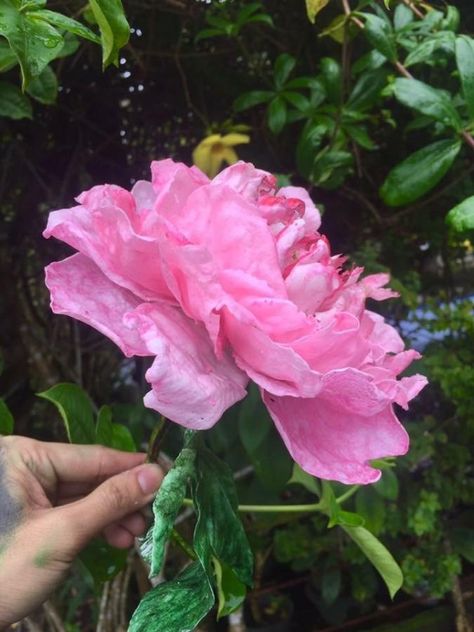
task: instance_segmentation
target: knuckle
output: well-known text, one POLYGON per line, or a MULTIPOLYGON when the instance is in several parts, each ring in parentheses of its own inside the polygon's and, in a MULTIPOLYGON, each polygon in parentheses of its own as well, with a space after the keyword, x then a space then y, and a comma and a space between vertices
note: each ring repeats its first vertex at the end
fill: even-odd
POLYGON ((111 479, 104 488, 105 501, 108 505, 112 511, 117 511, 121 509, 129 503, 129 495, 124 485, 122 485, 117 481, 111 479))

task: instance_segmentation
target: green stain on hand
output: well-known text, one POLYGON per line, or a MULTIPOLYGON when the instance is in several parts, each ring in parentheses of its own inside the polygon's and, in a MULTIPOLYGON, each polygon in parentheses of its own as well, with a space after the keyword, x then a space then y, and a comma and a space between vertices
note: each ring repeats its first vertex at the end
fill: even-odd
POLYGON ((49 563, 51 559, 51 550, 44 548, 39 551, 35 556, 33 561, 36 568, 42 568, 46 567, 49 563))

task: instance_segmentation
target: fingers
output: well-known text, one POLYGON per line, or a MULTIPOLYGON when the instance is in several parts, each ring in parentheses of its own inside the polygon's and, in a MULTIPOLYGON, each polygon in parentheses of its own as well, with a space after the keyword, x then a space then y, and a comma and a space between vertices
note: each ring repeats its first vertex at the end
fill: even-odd
MULTIPOLYGON (((152 464, 146 464, 111 477, 82 499, 59 508, 67 518, 71 540, 71 546, 79 550, 93 537, 114 523, 122 522, 124 518, 138 511, 151 501, 163 478, 162 470, 156 465, 152 464)), ((123 534, 119 536, 117 530, 113 536, 113 529, 111 537, 120 545, 130 546, 130 539, 123 534)), ((129 532, 132 541, 136 531, 143 526, 136 518, 132 518, 129 532)), ((116 527, 120 529, 128 530, 125 526, 116 527)))
POLYGON ((137 512, 122 519, 119 524, 114 524, 107 526, 104 530, 103 534, 107 542, 112 546, 119 548, 128 548, 132 546, 136 537, 143 535, 147 527, 146 520, 142 513, 137 512))
POLYGON ((144 463, 146 455, 142 453, 135 453, 123 452, 97 445, 76 445, 57 443, 41 443, 41 447, 45 452, 56 474, 57 480, 64 485, 71 483, 86 483, 96 485, 114 475, 144 463))

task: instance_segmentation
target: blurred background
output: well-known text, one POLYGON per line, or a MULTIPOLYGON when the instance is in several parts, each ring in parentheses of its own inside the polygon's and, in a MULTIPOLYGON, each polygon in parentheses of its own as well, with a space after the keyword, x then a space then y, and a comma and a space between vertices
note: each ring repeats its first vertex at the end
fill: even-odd
MULTIPOLYGON (((124 10, 131 28, 129 42, 118 51, 117 64, 102 71, 100 46, 69 33, 45 72, 22 94, 19 68, 0 35, 0 391, 4 431, 14 418, 14 432, 46 440, 66 440, 61 418, 51 404, 35 395, 61 381, 82 386, 97 407, 108 404, 116 421, 127 425, 137 446, 145 446, 157 417, 143 406, 145 360, 127 360, 101 335, 71 319, 50 314, 43 266, 68 254, 66 246, 41 238, 49 210, 71 206, 78 192, 105 181, 130 188, 137 179, 148 178, 150 160, 171 157, 213 173, 237 156, 279 176, 280 182, 306 186, 323 214, 322 232, 328 236, 334 252, 348 254, 350 264, 364 265, 367 272, 389 271, 400 299, 372 306, 397 326, 408 343, 424 354, 413 370, 428 375, 431 384, 402 418, 411 436, 411 451, 385 472, 381 482, 359 490, 351 499, 352 507, 366 519, 366 526, 385 543, 404 570, 404 588, 392 603, 380 578, 358 549, 319 515, 243 516, 256 558, 256 581, 239 618, 203 623, 201 630, 324 631, 468 632, 474 603, 474 441, 474 232, 467 218, 474 204, 474 88, 465 71, 474 30, 473 0, 444 2, 320 0, 198 2, 194 0, 124 0, 124 10), (466 35, 466 62, 456 44, 459 33, 466 35)), ((124 630, 140 595, 149 588, 146 573, 135 554, 112 556, 109 575, 89 574, 100 554, 82 562, 44 609, 14 629, 77 632, 124 630)), ((288 482, 292 464, 259 403, 231 409, 209 437, 211 447, 235 469, 241 502, 305 502, 306 488, 288 482)), ((47 8, 75 18, 98 32, 90 6, 73 0, 48 3, 47 8)), ((181 553, 170 546, 165 573, 171 576, 182 563, 181 553)), ((172 431, 163 448, 171 459, 179 444, 172 431)), ((185 511, 178 526, 184 534, 192 529, 192 517, 185 511)))

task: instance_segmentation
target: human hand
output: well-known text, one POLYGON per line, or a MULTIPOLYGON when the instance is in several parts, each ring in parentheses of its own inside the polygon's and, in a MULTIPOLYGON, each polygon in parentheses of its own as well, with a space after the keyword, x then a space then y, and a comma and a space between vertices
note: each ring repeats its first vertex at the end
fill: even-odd
POLYGON ((41 442, 18 436, 0 437, 0 630, 26 616, 43 602, 60 582, 76 556, 92 537, 102 533, 110 545, 121 548, 132 547, 135 538, 146 530, 145 519, 140 510, 151 501, 162 480, 163 474, 158 465, 144 464, 145 455, 117 451, 102 447, 41 442))

